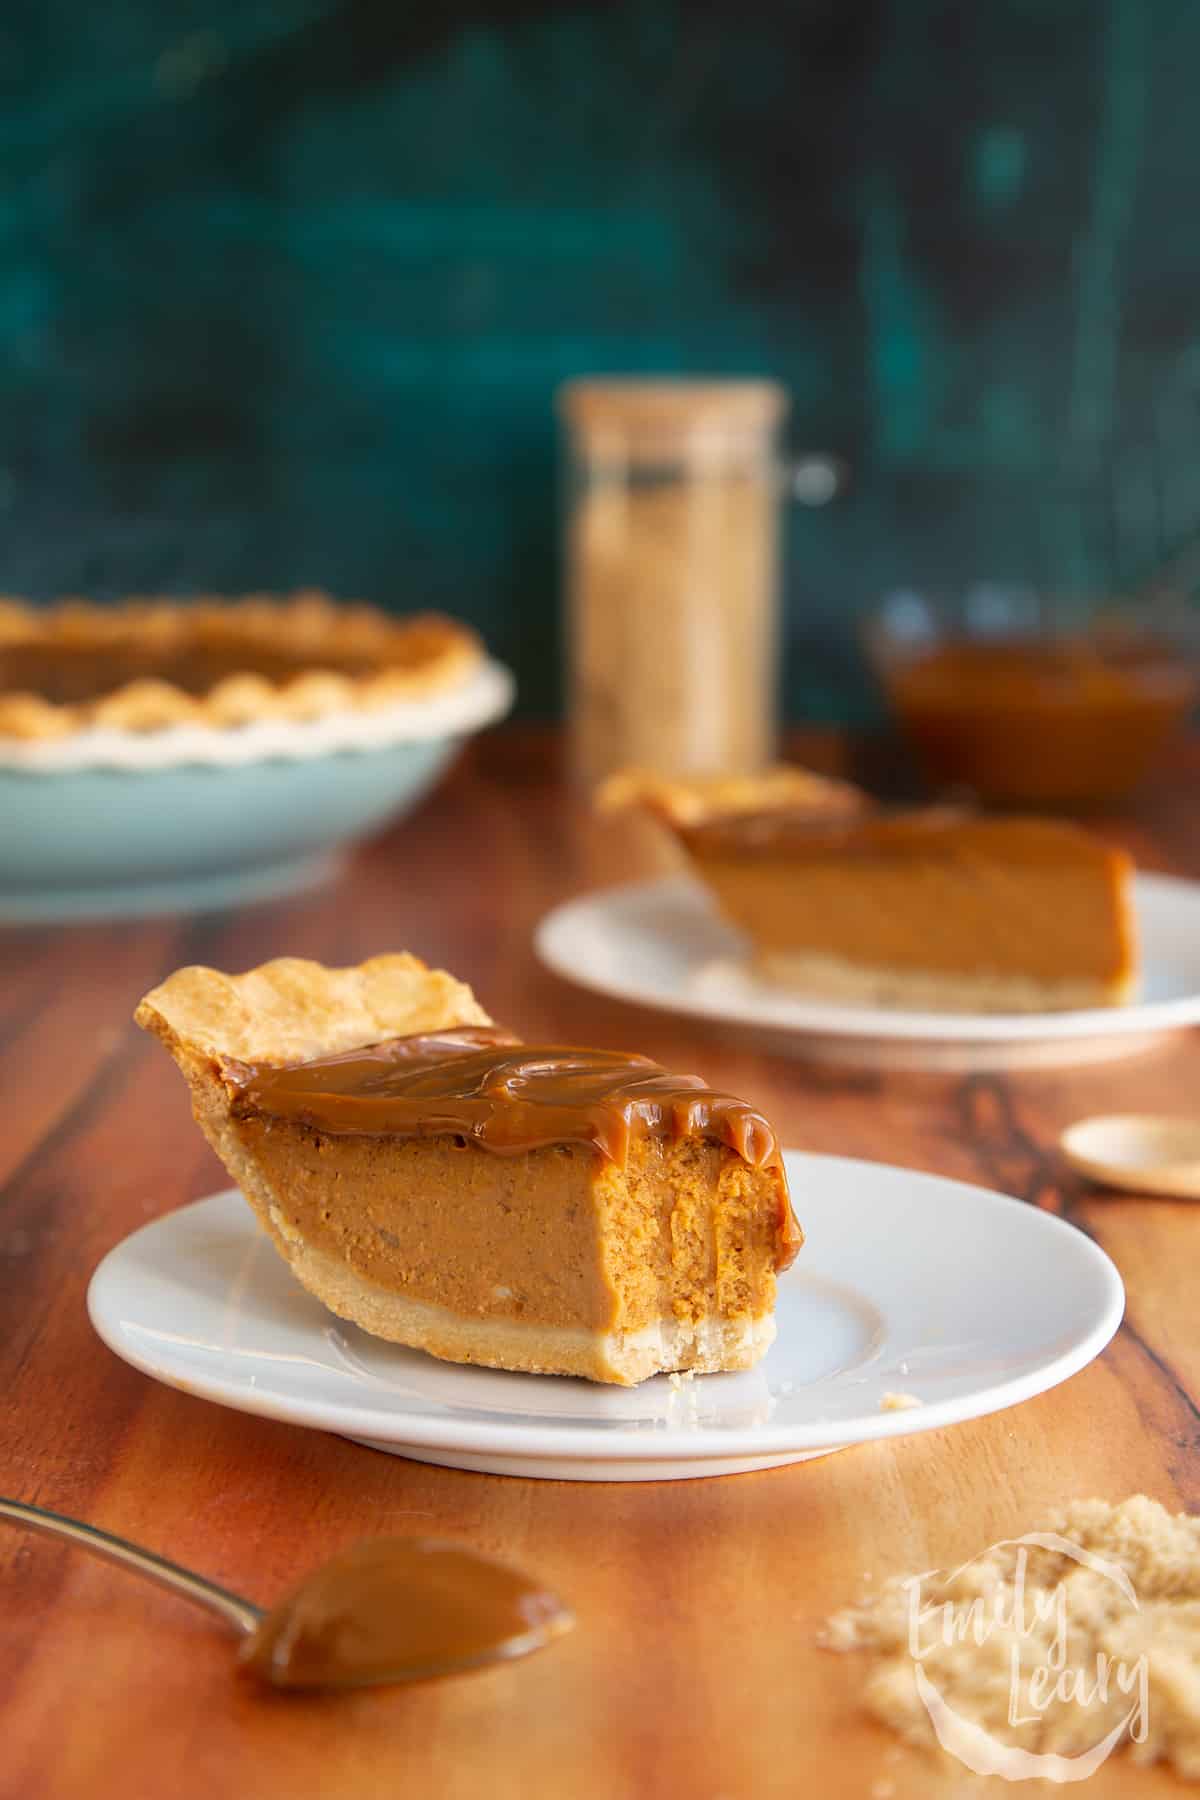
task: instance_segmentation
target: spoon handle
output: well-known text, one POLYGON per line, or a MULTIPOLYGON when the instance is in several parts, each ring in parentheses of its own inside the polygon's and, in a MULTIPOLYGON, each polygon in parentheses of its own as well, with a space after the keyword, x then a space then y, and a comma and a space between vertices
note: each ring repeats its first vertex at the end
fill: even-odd
POLYGON ((239 1634, 251 1635, 263 1616, 260 1608, 215 1584, 155 1554, 97 1528, 42 1508, 0 1496, 0 1518, 73 1544, 140 1575, 216 1613, 239 1634))

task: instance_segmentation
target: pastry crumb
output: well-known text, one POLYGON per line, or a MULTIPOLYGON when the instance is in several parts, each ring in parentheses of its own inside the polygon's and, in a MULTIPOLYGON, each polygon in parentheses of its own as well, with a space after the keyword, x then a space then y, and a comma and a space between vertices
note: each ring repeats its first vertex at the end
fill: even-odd
POLYGON ((1077 1500, 1032 1532, 994 1545, 958 1568, 890 1578, 880 1589, 827 1620, 818 1640, 828 1651, 872 1653, 861 1696, 868 1711, 907 1740, 940 1755, 938 1745, 977 1772, 1078 1780, 1116 1747, 1137 1763, 1167 1762, 1185 1779, 1200 1780, 1200 1517, 1169 1512, 1143 1495, 1114 1504, 1098 1499, 1077 1500))
POLYGON ((919 1407, 924 1404, 920 1398, 910 1393, 902 1392, 885 1392, 882 1396, 879 1403, 879 1410, 885 1412, 898 1412, 919 1407))
POLYGON ((668 1378, 670 1386, 676 1391, 681 1391, 686 1384, 694 1383, 694 1370, 685 1371, 674 1371, 669 1374, 668 1378))

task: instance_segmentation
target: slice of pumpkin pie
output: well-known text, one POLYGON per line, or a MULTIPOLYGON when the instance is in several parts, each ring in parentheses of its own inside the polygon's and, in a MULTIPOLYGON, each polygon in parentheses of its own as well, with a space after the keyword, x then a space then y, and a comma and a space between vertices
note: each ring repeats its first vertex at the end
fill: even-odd
POLYGON ((751 1366, 773 1341, 776 1273, 790 1263, 803 1240, 790 1205, 780 1146, 769 1123, 749 1105, 635 1054, 525 1044, 491 1022, 466 985, 408 955, 390 955, 343 970, 285 957, 236 977, 198 966, 179 970, 140 1002, 136 1021, 164 1041, 188 1081, 197 1121, 300 1282, 336 1313, 375 1335, 454 1361, 632 1385, 658 1372, 730 1370, 751 1366))
POLYGON ((858 790, 786 766, 755 776, 682 782, 633 771, 610 779, 597 796, 601 811, 641 809, 667 829, 727 920, 744 935, 758 973, 776 986, 843 1003, 954 1012, 1044 1012, 1122 1004, 1138 994, 1139 960, 1131 858, 1093 833, 1067 821, 1017 816, 989 816, 950 806, 884 810, 858 790))
POLYGON ((1068 822, 1018 817, 982 817, 945 808, 819 822, 789 814, 747 815, 684 828, 679 835, 695 868, 726 916, 747 935, 763 975, 782 986, 848 1002, 948 1011, 1041 1012, 1122 1004, 1137 992, 1138 960, 1130 858, 1092 834, 1068 822))

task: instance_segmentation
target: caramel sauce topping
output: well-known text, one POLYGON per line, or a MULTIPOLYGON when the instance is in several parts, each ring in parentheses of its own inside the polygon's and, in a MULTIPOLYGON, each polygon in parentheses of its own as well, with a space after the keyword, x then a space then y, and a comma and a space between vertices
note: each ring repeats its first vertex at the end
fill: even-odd
POLYGON ((1018 816, 1006 817, 983 816, 962 807, 943 805, 893 811, 880 809, 853 819, 827 820, 792 811, 745 814, 678 829, 677 834, 687 849, 698 856, 726 855, 739 860, 836 856, 877 860, 918 859, 924 856, 1000 857, 1007 862, 1041 865, 1119 857, 1094 836, 1071 822, 1018 816))
POLYGON ((229 1063, 224 1071, 234 1093, 234 1111, 296 1121, 329 1135, 429 1136, 454 1134, 496 1154, 513 1155, 558 1144, 584 1144, 624 1167, 634 1140, 650 1135, 670 1141, 698 1135, 726 1145, 752 1167, 782 1170, 782 1153, 775 1132, 762 1115, 735 1097, 710 1089, 699 1076, 673 1074, 642 1055, 597 1050, 525 1045, 498 1028, 471 1028, 402 1038, 285 1068, 229 1063))

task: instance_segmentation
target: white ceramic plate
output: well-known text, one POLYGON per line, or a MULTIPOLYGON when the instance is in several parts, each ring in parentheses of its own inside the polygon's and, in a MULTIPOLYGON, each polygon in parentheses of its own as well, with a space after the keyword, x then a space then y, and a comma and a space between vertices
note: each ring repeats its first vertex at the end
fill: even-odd
POLYGON ((244 1411, 331 1431, 424 1461, 503 1474, 586 1480, 673 1479, 772 1467, 860 1441, 943 1427, 1015 1404, 1068 1378, 1097 1355, 1118 1327, 1124 1304, 1123 1284, 1109 1258, 1076 1228, 1020 1202, 960 1183, 883 1165, 787 1152, 788 1178, 808 1240, 797 1263, 780 1281, 777 1342, 755 1370, 675 1382, 661 1375, 633 1390, 452 1365, 374 1339, 333 1317, 295 1282, 235 1190, 216 1195, 146 1225, 108 1254, 92 1278, 88 1306, 95 1329, 118 1355, 160 1381, 244 1411), (905 1411, 883 1409, 885 1394, 911 1394, 923 1404, 905 1411))
POLYGON ((1200 1022, 1200 883, 1139 873, 1134 892, 1145 970, 1142 999, 1124 1006, 1042 1014, 936 1013, 858 1006, 788 994, 754 975, 738 934, 722 921, 701 884, 681 875, 601 890, 561 905, 543 918, 534 934, 537 954, 552 971, 579 985, 640 1005, 667 1010, 747 1033, 778 1051, 867 1066, 970 1068, 1074 1064, 1123 1056, 1151 1047, 1168 1031, 1200 1022))

